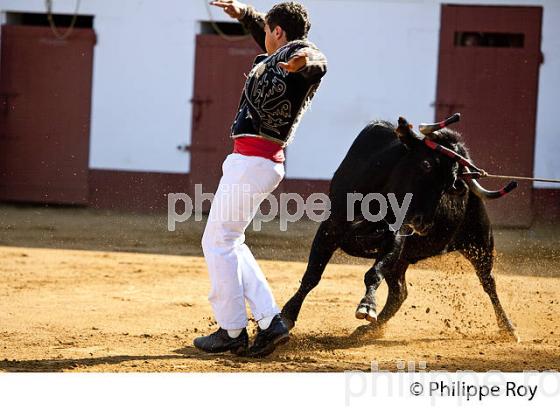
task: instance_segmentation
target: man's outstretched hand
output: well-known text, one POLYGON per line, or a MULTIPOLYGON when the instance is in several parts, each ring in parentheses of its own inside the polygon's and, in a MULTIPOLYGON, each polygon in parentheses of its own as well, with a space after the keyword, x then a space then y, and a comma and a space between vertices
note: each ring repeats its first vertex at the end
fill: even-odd
POLYGON ((231 17, 237 19, 243 17, 247 8, 247 5, 236 0, 220 0, 218 1, 210 1, 210 5, 216 6, 221 8, 231 17))
POLYGON ((308 55, 304 52, 296 52, 289 61, 285 62, 278 62, 278 66, 282 68, 288 72, 296 72, 303 68, 307 65, 308 59, 308 55))

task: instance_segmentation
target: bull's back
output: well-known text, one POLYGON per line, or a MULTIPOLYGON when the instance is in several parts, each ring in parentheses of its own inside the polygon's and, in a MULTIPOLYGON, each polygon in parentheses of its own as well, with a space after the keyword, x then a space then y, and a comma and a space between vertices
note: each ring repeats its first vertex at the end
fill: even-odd
POLYGON ((376 121, 367 125, 357 136, 331 180, 330 189, 331 195, 345 194, 349 192, 381 192, 383 186, 394 167, 405 151, 403 144, 399 141, 392 124, 382 121, 376 121))

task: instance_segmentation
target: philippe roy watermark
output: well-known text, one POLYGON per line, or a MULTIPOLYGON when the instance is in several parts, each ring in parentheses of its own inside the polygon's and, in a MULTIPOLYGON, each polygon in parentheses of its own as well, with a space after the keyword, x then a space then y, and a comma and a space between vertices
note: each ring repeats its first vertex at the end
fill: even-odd
MULTIPOLYGON (((209 215, 210 219, 234 221, 252 221, 254 231, 260 231, 264 222, 269 222, 279 217, 280 230, 286 231, 289 223, 299 221, 305 216, 315 222, 321 222, 327 220, 331 213, 331 202, 328 195, 321 193, 313 193, 305 199, 297 193, 280 193, 278 199, 272 194, 253 193, 249 184, 234 184, 221 186, 217 194, 203 192, 201 184, 195 184, 194 198, 184 193, 168 193, 168 231, 175 231, 177 223, 188 221, 194 214, 194 221, 203 221, 203 210, 205 202, 212 203, 216 200, 209 215), (268 212, 263 213, 260 207, 263 203, 268 206, 268 212)), ((366 220, 372 222, 380 222, 387 217, 390 209, 394 220, 387 223, 392 231, 398 232, 403 224, 412 199, 412 193, 407 193, 400 204, 395 194, 390 193, 385 196, 379 193, 369 193, 365 195, 358 193, 347 193, 346 198, 346 217, 348 221, 354 221, 357 211, 366 220)))
POLYGON ((560 375, 556 372, 543 372, 527 371, 511 374, 493 370, 479 373, 468 370, 464 370, 453 373, 441 371, 428 371, 426 361, 409 361, 397 360, 396 365, 396 370, 381 370, 379 364, 373 360, 371 364, 371 372, 351 371, 345 373, 345 405, 349 406, 358 401, 370 398, 374 399, 379 396, 400 397, 417 397, 428 401, 435 406, 440 400, 453 401, 460 405, 470 402, 484 402, 492 398, 503 398, 531 402, 538 397, 549 398, 558 397, 560 393, 560 375))

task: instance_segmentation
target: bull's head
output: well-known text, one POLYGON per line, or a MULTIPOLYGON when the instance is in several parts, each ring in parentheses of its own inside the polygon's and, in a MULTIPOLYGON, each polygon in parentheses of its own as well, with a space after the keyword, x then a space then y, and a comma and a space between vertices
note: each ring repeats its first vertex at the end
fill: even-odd
POLYGON ((439 131, 444 127, 459 120, 461 115, 457 114, 446 120, 435 124, 421 124, 420 130, 423 135, 417 135, 410 124, 402 117, 398 120, 397 134, 407 149, 407 153, 395 169, 389 182, 391 187, 396 187, 395 194, 400 200, 408 192, 413 193, 413 198, 408 210, 404 223, 409 226, 420 235, 426 234, 433 224, 438 205, 443 198, 444 193, 450 194, 449 200, 458 201, 466 201, 469 189, 482 199, 494 199, 502 197, 516 187, 517 183, 513 181, 499 191, 489 191, 483 188, 475 179, 485 175, 485 171, 479 168, 471 162, 464 148, 451 138, 441 138, 445 132, 450 136, 457 135, 449 131, 439 131))

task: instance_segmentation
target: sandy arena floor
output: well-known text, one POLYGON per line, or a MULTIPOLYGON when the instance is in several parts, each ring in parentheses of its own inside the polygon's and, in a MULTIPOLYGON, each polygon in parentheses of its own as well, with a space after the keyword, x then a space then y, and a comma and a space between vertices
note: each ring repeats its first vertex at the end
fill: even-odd
MULTIPOLYGON (((201 224, 187 225, 178 232, 164 236, 159 219, 108 214, 85 210, 0 207, 0 309, 0 371, 176 371, 180 372, 239 371, 324 371, 369 370, 372 361, 377 361, 381 370, 396 370, 397 360, 426 362, 428 369, 497 370, 511 371, 551 369, 560 370, 560 270, 556 251, 558 247, 556 231, 497 231, 499 258, 497 271, 498 291, 505 308, 517 327, 521 342, 517 343, 500 338, 489 300, 480 286, 472 268, 458 256, 450 255, 418 265, 408 271, 409 297, 401 310, 382 332, 353 335, 355 328, 365 323, 354 318, 354 310, 363 293, 362 275, 368 268, 367 261, 346 258, 340 255, 329 265, 319 286, 308 298, 289 343, 269 358, 258 360, 200 353, 191 346, 193 338, 215 329, 209 304, 206 299, 209 287, 204 259, 197 255, 201 224), (553 242, 544 240, 553 234, 553 242)), ((296 289, 305 267, 304 262, 315 227, 299 227, 290 232, 275 236, 273 226, 267 231, 250 235, 252 245, 281 305, 296 289), (287 239, 285 253, 271 261, 269 244, 287 239)), ((384 284, 379 293, 385 298, 386 290, 384 284)))

